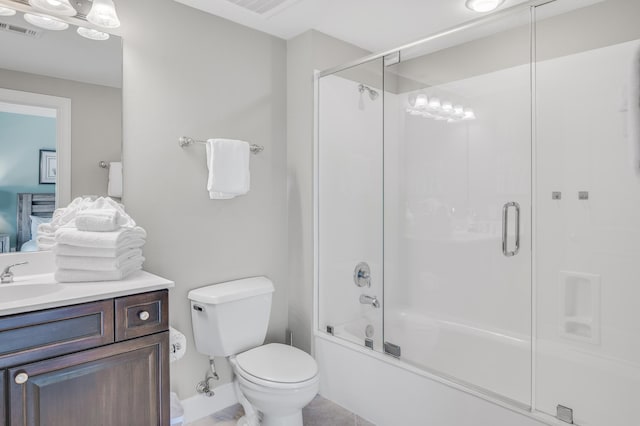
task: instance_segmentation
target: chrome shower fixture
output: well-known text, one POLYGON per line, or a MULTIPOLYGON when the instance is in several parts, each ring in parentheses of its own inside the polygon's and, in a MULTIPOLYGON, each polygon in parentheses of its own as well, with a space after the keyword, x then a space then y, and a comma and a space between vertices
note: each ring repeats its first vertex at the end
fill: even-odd
POLYGON ((377 99, 379 95, 378 91, 375 90, 370 87, 363 84, 359 84, 358 89, 361 94, 367 91, 371 100, 373 101, 377 99))

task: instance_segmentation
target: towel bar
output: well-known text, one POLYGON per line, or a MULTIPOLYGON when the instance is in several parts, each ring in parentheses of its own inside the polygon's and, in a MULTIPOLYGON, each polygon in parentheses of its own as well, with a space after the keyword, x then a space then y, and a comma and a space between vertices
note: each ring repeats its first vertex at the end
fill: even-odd
MULTIPOLYGON (((179 146, 184 148, 185 147, 194 144, 205 144, 208 142, 204 141, 196 140, 190 137, 184 136, 183 136, 178 139, 179 146)), ((253 144, 251 145, 250 146, 250 150, 253 154, 257 154, 263 151, 264 147, 259 145, 253 144)))

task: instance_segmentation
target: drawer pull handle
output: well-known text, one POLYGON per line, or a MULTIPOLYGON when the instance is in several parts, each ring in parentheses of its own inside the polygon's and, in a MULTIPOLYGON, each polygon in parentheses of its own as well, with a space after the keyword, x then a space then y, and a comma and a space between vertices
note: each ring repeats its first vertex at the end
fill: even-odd
POLYGON ((24 372, 19 372, 15 377, 15 383, 21 385, 27 382, 29 378, 28 374, 24 372))
POLYGON ((141 311, 138 315, 139 319, 143 321, 145 321, 149 319, 150 317, 150 315, 148 311, 141 311))

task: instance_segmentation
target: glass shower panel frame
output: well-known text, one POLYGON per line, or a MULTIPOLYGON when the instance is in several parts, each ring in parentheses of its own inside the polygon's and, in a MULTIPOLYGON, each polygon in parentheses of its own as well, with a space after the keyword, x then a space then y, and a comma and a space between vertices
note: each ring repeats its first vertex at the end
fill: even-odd
POLYGON ((318 79, 318 84, 317 199, 318 298, 319 330, 356 344, 380 351, 382 347, 383 283, 383 165, 383 59, 379 58, 318 79))
POLYGON ((527 9, 433 42, 415 46, 400 51, 401 62, 385 67, 384 156, 384 250, 384 336, 388 352, 417 367, 525 409, 531 407, 531 315, 532 311, 531 246, 532 81, 531 64, 531 10, 527 9))

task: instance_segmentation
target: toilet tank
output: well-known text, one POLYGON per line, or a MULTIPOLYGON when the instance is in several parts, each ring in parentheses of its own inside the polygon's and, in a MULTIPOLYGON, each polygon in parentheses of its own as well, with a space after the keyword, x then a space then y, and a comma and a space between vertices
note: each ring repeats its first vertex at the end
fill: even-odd
POLYGON ((271 307, 272 295, 274 288, 272 281, 265 277, 254 277, 239 280, 220 283, 192 290, 187 294, 191 304, 192 324, 197 351, 208 356, 228 356, 240 353, 263 344, 267 330, 271 307))

